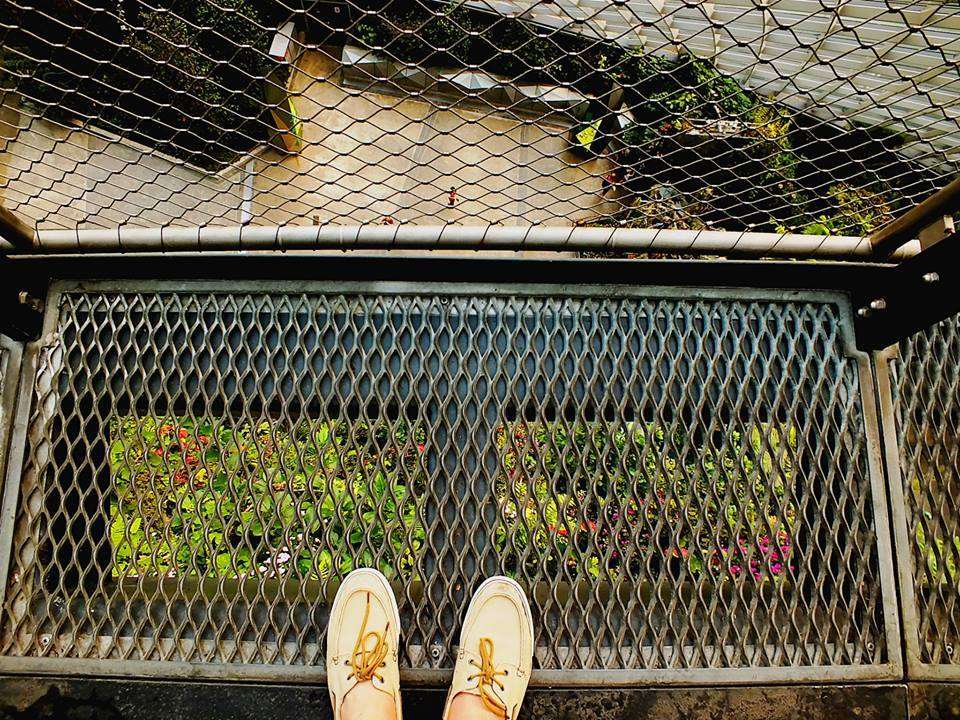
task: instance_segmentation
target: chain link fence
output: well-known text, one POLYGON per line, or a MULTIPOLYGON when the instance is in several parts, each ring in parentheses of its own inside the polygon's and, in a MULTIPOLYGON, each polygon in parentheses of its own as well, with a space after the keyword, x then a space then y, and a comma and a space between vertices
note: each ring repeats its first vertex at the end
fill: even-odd
POLYGON ((663 228, 859 236, 877 228, 956 176, 960 7, 953 2, 866 0, 684 3, 677 0, 472 0, 460 2, 245 0, 56 0, 42 4, 5 0, 0 5, 0 201, 42 229, 238 225, 528 225, 663 228))

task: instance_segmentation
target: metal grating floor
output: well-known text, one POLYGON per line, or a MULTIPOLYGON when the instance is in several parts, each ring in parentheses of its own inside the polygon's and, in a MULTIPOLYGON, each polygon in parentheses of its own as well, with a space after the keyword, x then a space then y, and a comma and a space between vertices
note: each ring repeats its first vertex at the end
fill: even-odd
POLYGON ((848 308, 836 298, 701 291, 699 300, 675 291, 576 288, 530 291, 517 287, 319 286, 265 290, 219 284, 59 285, 47 321, 48 341, 40 353, 14 528, 2 538, 13 547, 0 638, 0 667, 259 677, 319 677, 327 608, 340 577, 355 566, 374 565, 392 577, 404 621, 402 660, 409 676, 432 677, 453 667, 455 635, 472 589, 490 573, 512 574, 529 590, 537 628, 536 681, 596 682, 606 678, 673 682, 806 677, 885 677, 899 661, 888 578, 892 567, 873 488, 878 487, 859 380, 862 368, 845 338, 848 308))

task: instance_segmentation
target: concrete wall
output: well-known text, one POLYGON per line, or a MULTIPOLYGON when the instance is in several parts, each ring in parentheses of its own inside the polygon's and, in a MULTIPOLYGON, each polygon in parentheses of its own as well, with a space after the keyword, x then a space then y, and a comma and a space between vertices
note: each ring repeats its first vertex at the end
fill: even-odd
MULTIPOLYGON (((319 51, 302 54, 291 82, 304 129, 304 146, 300 154, 286 155, 264 147, 254 154, 254 224, 309 224, 315 221, 347 224, 379 222, 386 216, 413 224, 576 224, 606 205, 598 193, 606 161, 584 159, 568 151, 567 126, 488 112, 455 108, 439 110, 427 102, 343 88, 338 80, 340 64, 319 51), (447 203, 450 187, 457 188, 458 202, 452 208, 447 203)), ((0 202, 43 228, 227 224, 239 224, 245 168, 232 168, 215 175, 90 128, 61 126, 17 110, 9 96, 0 113, 0 202)))
POLYGON ((238 170, 217 176, 152 151, 141 145, 82 127, 65 127, 18 110, 8 102, 0 107, 0 202, 40 228, 109 227, 127 223, 140 226, 167 225, 175 218, 178 225, 216 224, 238 224, 242 175, 238 170))
POLYGON ((460 108, 439 110, 429 103, 380 93, 347 90, 338 82, 339 64, 320 52, 303 54, 290 87, 299 94, 295 102, 304 121, 304 149, 298 156, 264 158, 258 165, 254 214, 272 225, 300 218, 347 223, 375 222, 389 215, 401 221, 419 224, 487 224, 524 225, 537 222, 566 226, 587 219, 604 204, 598 193, 606 161, 586 161, 568 150, 567 126, 460 108), (457 188, 458 202, 453 208, 446 203, 451 186, 457 188))

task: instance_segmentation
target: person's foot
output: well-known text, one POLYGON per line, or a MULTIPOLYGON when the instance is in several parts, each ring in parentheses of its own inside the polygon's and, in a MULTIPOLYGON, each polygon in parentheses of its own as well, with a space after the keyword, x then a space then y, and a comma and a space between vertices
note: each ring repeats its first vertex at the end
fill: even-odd
POLYGON ((402 720, 398 665, 399 615, 395 598, 387 580, 380 572, 372 569, 357 569, 345 578, 334 599, 327 631, 327 676, 334 720, 402 720))
POLYGON ((498 576, 486 580, 473 596, 464 621, 454 675, 444 711, 443 720, 516 720, 531 674, 533 649, 533 625, 529 604, 520 586, 509 578, 498 576))

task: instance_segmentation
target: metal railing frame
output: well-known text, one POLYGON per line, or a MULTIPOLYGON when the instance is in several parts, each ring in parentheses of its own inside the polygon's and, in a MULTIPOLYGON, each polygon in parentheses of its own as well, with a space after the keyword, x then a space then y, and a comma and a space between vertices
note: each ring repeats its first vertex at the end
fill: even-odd
MULTIPOLYGON (((539 671, 534 683, 545 685, 611 685, 634 686, 641 684, 687 685, 691 684, 796 683, 915 680, 960 682, 960 665, 931 665, 922 663, 919 651, 918 622, 912 575, 914 559, 908 531, 894 415, 890 363, 895 354, 895 345, 879 351, 861 350, 854 335, 857 302, 834 294, 800 290, 770 291, 759 289, 717 290, 724 264, 711 264, 718 269, 712 287, 652 286, 643 281, 631 288, 603 289, 635 296, 690 294, 746 298, 829 298, 841 304, 848 355, 856 359, 867 436, 872 493, 880 550, 884 601, 883 610, 891 662, 886 665, 857 668, 768 668, 661 671, 539 671)), ((27 442, 27 418, 34 393, 34 381, 45 341, 41 339, 22 343, 0 336, 6 359, 0 396, 0 447, 7 451, 0 459, 7 462, 0 526, 0 579, 5 587, 10 566, 9 535, 17 510, 24 453, 27 442)), ((316 682, 324 677, 318 669, 223 665, 198 670, 196 664, 167 664, 159 670, 155 661, 98 662, 88 670, 93 675, 204 677, 221 680, 268 679, 294 682, 316 682)), ((70 674, 78 669, 77 661, 9 657, 0 659, 0 673, 70 674)), ((417 670, 403 673, 407 682, 435 685, 449 678, 446 670, 417 670)), ((669 285, 688 268, 698 267, 690 263, 673 263, 665 279, 669 285)), ((766 276, 761 272, 752 281, 757 284, 776 275, 775 266, 768 266, 766 276)), ((138 283, 99 281, 103 287, 138 287, 138 283)), ((49 301, 45 334, 53 328, 49 301)), ((275 281, 255 283, 263 288, 277 288, 275 281)), ((136 260, 132 258, 121 258, 120 267, 136 260)), ((227 281, 219 286, 232 289, 237 285, 227 281)), ((354 287, 371 288, 366 279, 354 287)), ((952 241, 941 243, 940 251, 952 246, 952 241)), ((259 262, 254 257, 245 259, 254 266, 259 262)), ((623 270, 624 264, 614 264, 609 267, 623 270)), ((831 271, 826 265, 814 273, 831 271)), ((863 296, 863 288, 849 293, 863 296)), ((496 282, 491 287, 494 292, 502 287, 496 282)), ((403 260, 409 267, 418 261, 403 260)), ((452 288, 463 289, 455 280, 452 288)), ((730 263, 734 275, 740 272, 730 263)), ((289 287, 303 288, 299 282, 289 287)))
MULTIPOLYGON (((535 672, 534 683, 540 685, 724 684, 789 682, 794 683, 895 680, 904 677, 900 651, 902 632, 896 604, 895 579, 895 560, 891 538, 880 436, 888 432, 884 424, 884 396, 876 397, 871 356, 855 347, 852 306, 843 296, 813 291, 726 290, 701 288, 697 296, 757 300, 800 300, 837 303, 842 310, 840 323, 848 357, 855 359, 867 441, 872 507, 878 542, 879 579, 882 587, 884 627, 889 663, 857 667, 815 667, 658 670, 551 670, 535 672)), ((213 679, 250 679, 315 682, 323 680, 322 669, 231 665, 200 667, 192 663, 98 660, 92 665, 70 659, 7 657, 0 659, 0 672, 53 674, 79 671, 117 676, 207 677, 213 679)), ((12 444, 2 518, 12 521, 17 507, 24 448, 27 442, 27 420, 34 391, 33 382, 44 341, 28 343, 20 392, 21 400, 12 444)), ((628 287, 600 288, 601 293, 632 297, 683 296, 691 291, 687 288, 628 287)), ((80 284, 85 288, 139 289, 195 287, 196 283, 101 282, 80 284)), ((449 670, 406 670, 405 681, 430 685, 447 680, 449 670)), ((0 535, 3 541, 0 579, 6 587, 9 564, 11 522, 5 522, 0 535)), ((49 299, 43 337, 55 330, 57 289, 49 299)), ((372 285, 366 283, 337 285, 341 288, 399 290, 395 284, 372 285)), ((240 286, 233 282, 203 283, 199 286, 233 290, 240 286)), ((553 287, 554 293, 582 292, 584 288, 553 287)), ((278 289, 275 282, 253 283, 252 287, 278 289)), ((445 292, 465 292, 462 284, 448 286, 445 292)), ((503 292, 503 285, 491 285, 489 292, 503 292)), ((301 293, 305 288, 299 282, 289 287, 301 293)))

